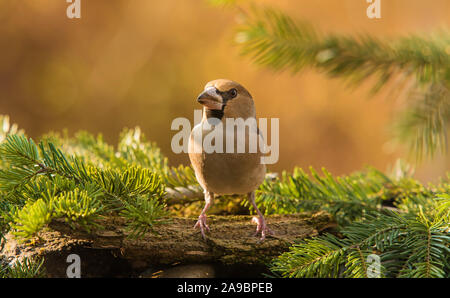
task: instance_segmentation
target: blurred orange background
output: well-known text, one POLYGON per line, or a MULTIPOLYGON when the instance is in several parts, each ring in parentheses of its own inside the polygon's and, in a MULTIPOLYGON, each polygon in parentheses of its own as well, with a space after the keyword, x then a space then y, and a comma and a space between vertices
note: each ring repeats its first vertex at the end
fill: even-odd
MULTIPOLYGON (((68 19, 66 15, 66 0, 0 0, 0 114, 7 114, 34 139, 49 131, 67 128, 71 134, 80 129, 103 134, 109 142, 115 144, 122 128, 139 125, 149 139, 156 142, 174 165, 188 162, 187 154, 175 155, 170 150, 171 137, 177 132, 170 130, 171 121, 178 116, 193 119, 193 110, 201 108, 195 99, 208 81, 219 78, 228 78, 240 82, 251 92, 255 100, 258 117, 280 117, 280 158, 278 163, 268 168, 273 171, 290 170, 295 166, 325 167, 335 174, 346 174, 370 165, 384 171, 399 158, 408 158, 407 151, 403 148, 393 146, 391 125, 401 104, 386 97, 385 92, 369 99, 369 85, 351 91, 340 79, 331 79, 313 70, 307 70, 295 75, 288 73, 276 73, 254 65, 247 58, 239 56, 239 48, 233 44, 233 29, 236 24, 236 15, 232 10, 213 7, 203 0, 170 0, 160 1, 138 0, 81 0, 82 19, 68 19)), ((319 31, 346 34, 370 34, 383 38, 401 36, 413 33, 426 33, 450 26, 450 0, 382 0, 382 20, 371 20, 366 17, 367 0, 272 0, 263 2, 286 11, 293 17, 311 22, 319 31)), ((434 160, 421 163, 418 167, 416 177, 424 181, 435 181, 450 168, 449 157, 438 156, 434 160)))

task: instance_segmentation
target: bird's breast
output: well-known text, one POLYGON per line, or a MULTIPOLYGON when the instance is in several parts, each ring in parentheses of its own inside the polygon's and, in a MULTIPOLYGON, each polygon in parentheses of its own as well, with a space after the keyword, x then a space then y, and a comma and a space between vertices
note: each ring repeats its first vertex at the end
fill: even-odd
POLYGON ((190 137, 189 146, 189 156, 196 174, 197 179, 203 188, 216 194, 246 194, 256 189, 263 182, 265 175, 265 165, 261 163, 262 154, 259 148, 259 142, 263 142, 256 128, 244 128, 244 132, 238 127, 233 128, 233 134, 229 127, 223 126, 221 131, 216 131, 207 125, 205 126, 201 123, 193 129, 190 137), (256 138, 257 142, 257 147, 255 151, 251 144, 256 138))

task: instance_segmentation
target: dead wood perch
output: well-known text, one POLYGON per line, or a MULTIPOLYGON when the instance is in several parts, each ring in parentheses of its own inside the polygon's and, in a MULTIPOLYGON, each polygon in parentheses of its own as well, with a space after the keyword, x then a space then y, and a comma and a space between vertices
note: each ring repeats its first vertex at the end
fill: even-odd
POLYGON ((258 243, 258 238, 254 237, 255 225, 251 223, 251 216, 210 216, 209 223, 211 230, 206 241, 202 239, 198 230, 194 230, 193 226, 196 220, 188 218, 171 218, 170 223, 156 227, 157 235, 149 233, 136 240, 128 239, 123 220, 119 218, 103 223, 106 229, 89 234, 79 231, 74 231, 62 223, 53 223, 48 231, 41 232, 42 241, 34 245, 18 244, 9 234, 7 245, 3 253, 9 260, 15 259, 27 256, 43 256, 45 260, 44 265, 49 276, 65 277, 67 265, 66 259, 69 254, 75 253, 79 255, 81 260, 83 276, 109 276, 115 265, 120 272, 140 272, 156 264, 168 264, 179 263, 183 264, 217 262, 224 264, 262 264, 266 263, 276 256, 287 250, 294 241, 316 235, 323 230, 335 226, 327 213, 320 212, 313 214, 278 215, 268 216, 268 223, 277 235, 268 237, 264 243, 258 243))

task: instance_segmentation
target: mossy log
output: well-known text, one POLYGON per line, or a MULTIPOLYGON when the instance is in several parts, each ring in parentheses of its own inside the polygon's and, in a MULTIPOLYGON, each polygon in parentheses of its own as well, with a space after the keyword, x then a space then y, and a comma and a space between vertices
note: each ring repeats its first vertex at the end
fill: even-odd
POLYGON ((297 240, 318 235, 322 231, 334 227, 333 221, 327 213, 321 212, 312 214, 276 215, 266 217, 271 229, 276 233, 272 236, 268 236, 264 242, 259 243, 259 238, 254 236, 256 226, 251 221, 252 216, 210 216, 207 221, 211 229, 206 240, 202 239, 200 232, 192 228, 197 220, 190 218, 171 218, 169 223, 155 227, 155 234, 149 233, 138 239, 130 239, 124 225, 123 219, 117 218, 111 219, 102 223, 105 229, 89 233, 78 230, 73 230, 65 224, 56 222, 51 224, 48 229, 40 233, 40 240, 33 243, 18 243, 11 235, 7 236, 8 240, 3 254, 10 261, 27 256, 40 256, 45 258, 44 266, 49 277, 65 277, 67 265, 66 260, 68 255, 75 253, 80 256, 82 272, 84 277, 101 276, 129 276, 145 270, 154 265, 217 263, 234 265, 239 264, 254 265, 265 264, 278 255, 284 252, 297 240))

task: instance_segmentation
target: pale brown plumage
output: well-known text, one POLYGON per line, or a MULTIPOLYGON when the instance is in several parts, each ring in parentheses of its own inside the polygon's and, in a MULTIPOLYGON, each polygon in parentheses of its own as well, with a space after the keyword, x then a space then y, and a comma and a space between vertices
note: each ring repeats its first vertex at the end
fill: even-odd
POLYGON ((254 220, 257 224, 257 233, 261 233, 261 241, 270 232, 261 213, 256 206, 254 192, 263 181, 265 176, 265 165, 260 161, 263 154, 259 148, 253 153, 249 153, 249 139, 256 138, 260 142, 264 142, 256 126, 245 130, 245 153, 237 153, 237 143, 243 139, 238 139, 238 127, 234 132, 234 153, 226 153, 226 137, 229 132, 225 123, 227 118, 249 120, 256 120, 256 114, 253 100, 249 92, 239 84, 230 80, 221 79, 210 82, 206 85, 203 93, 198 97, 198 101, 204 106, 202 122, 192 129, 189 144, 189 156, 195 172, 197 180, 204 190, 206 204, 195 227, 200 229, 203 237, 205 238, 205 230, 210 231, 206 221, 206 212, 212 203, 214 195, 237 194, 246 194, 258 214, 254 220), (202 146, 204 140, 212 131, 215 126, 211 125, 213 117, 222 121, 223 143, 223 153, 212 152, 207 154, 203 147, 201 153, 194 153, 194 146, 202 146), (202 139, 195 139, 194 134, 202 131, 202 139))

